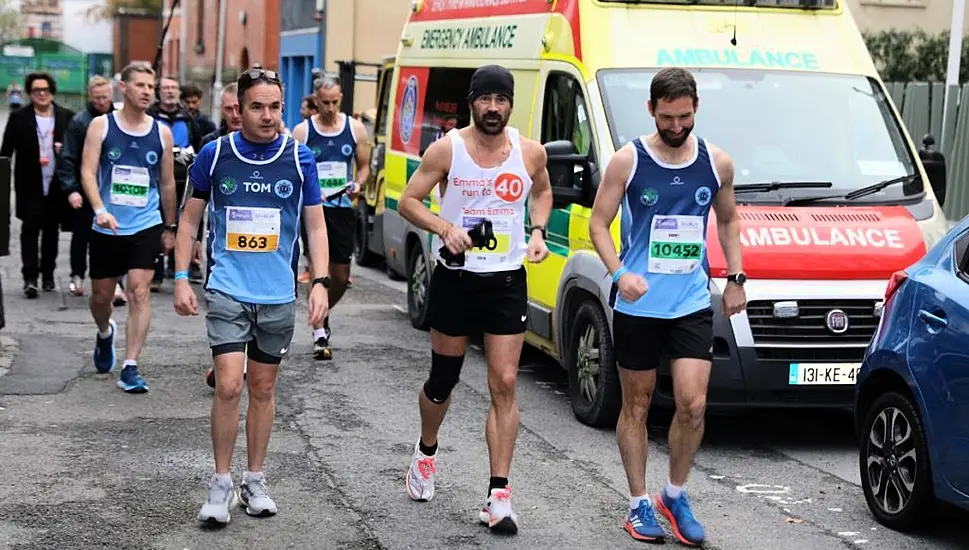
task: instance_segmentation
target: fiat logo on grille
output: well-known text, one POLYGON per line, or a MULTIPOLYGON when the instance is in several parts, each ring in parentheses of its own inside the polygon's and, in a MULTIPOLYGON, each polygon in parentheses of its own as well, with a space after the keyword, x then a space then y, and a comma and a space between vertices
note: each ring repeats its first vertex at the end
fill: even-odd
POLYGON ((839 309, 829 310, 826 316, 826 325, 829 331, 835 334, 842 334, 847 331, 849 326, 848 317, 845 312, 839 309))

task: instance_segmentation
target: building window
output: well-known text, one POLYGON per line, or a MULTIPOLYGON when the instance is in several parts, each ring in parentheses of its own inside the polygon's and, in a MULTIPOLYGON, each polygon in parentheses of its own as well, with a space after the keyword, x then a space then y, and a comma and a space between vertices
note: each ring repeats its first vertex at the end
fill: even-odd
POLYGON ((198 55, 204 53, 205 49, 204 37, 205 33, 205 8, 206 0, 196 0, 196 39, 195 51, 198 55))

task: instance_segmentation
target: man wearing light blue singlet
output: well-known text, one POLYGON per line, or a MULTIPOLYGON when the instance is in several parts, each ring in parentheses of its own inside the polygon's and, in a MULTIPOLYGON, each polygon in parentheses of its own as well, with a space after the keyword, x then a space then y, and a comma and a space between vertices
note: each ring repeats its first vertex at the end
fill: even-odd
MULTIPOLYGON (((339 81, 325 76, 314 82, 318 113, 293 128, 293 138, 305 144, 314 154, 318 171, 329 240, 331 285, 329 292, 329 306, 334 308, 348 287, 356 224, 356 219, 352 200, 368 177, 370 156, 366 130, 362 122, 340 112, 342 94, 339 81)), ((320 360, 332 360, 330 323, 328 317, 313 327, 314 357, 320 360)))
POLYGON ((318 324, 327 313, 328 261, 327 235, 315 161, 310 149, 278 131, 282 108, 282 84, 274 71, 255 68, 247 71, 237 81, 242 128, 205 145, 189 171, 191 197, 185 202, 176 243, 175 308, 179 315, 198 315, 197 298, 187 279, 197 232, 204 208, 208 207, 207 279, 205 284, 206 328, 214 363, 216 388, 211 413, 215 471, 208 485, 208 497, 197 518, 204 523, 224 524, 230 521, 230 508, 239 498, 248 515, 267 516, 277 514, 277 505, 268 494, 263 466, 273 424, 275 383, 279 365, 290 348, 294 330, 301 217, 305 215, 314 273, 309 298, 309 322, 318 324), (229 469, 239 424, 239 404, 244 378, 248 386, 249 402, 246 426, 248 462, 237 497, 229 469))
POLYGON ((705 140, 691 134, 699 101, 694 76, 680 68, 661 69, 652 80, 648 108, 655 121, 657 132, 626 144, 611 158, 601 181, 589 223, 592 242, 614 281, 609 303, 613 308, 613 342, 622 390, 622 407, 617 426, 617 440, 631 495, 624 528, 635 540, 660 541, 666 534, 655 518, 654 507, 670 521, 676 539, 687 545, 700 545, 705 539, 704 529, 695 517, 683 488, 703 435, 707 387, 711 370, 713 341, 711 292, 706 237, 710 208, 715 209, 719 241, 727 259, 728 275, 722 294, 724 315, 728 317, 744 310, 746 303, 737 210, 733 190, 734 165, 728 155, 705 140), (676 411, 669 434, 670 468, 665 488, 651 501, 647 495, 645 478, 647 451, 646 418, 655 384, 658 364, 670 360, 676 411), (618 256, 609 229, 621 205, 621 252, 618 256))
POLYGON ((122 390, 131 393, 148 392, 148 383, 139 372, 137 363, 149 329, 151 317, 149 288, 157 256, 173 247, 176 204, 171 131, 146 114, 152 100, 154 88, 154 71, 146 65, 131 64, 121 72, 121 87, 124 97, 124 108, 95 118, 88 127, 82 155, 82 186, 95 214, 89 241, 90 275, 92 282, 91 311, 98 328, 93 362, 98 372, 110 372, 115 364, 115 334, 117 327, 111 316, 115 291, 120 277, 125 276, 129 307, 126 324, 126 359, 117 383, 122 390))

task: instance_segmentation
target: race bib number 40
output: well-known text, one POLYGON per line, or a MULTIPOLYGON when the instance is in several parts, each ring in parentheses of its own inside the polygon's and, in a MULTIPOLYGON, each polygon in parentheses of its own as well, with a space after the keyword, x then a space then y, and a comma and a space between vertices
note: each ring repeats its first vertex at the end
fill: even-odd
POLYGON ((116 165, 112 167, 111 180, 111 203, 120 206, 143 207, 147 206, 150 186, 150 176, 147 168, 116 165))
POLYGON ((703 257, 704 243, 703 218, 698 216, 654 216, 650 232, 650 244, 648 260, 648 269, 649 273, 672 274, 684 274, 691 273, 697 269, 703 257))
POLYGON ((323 198, 328 198, 345 189, 348 181, 348 175, 347 164, 344 162, 333 162, 327 161, 317 163, 317 167, 321 192, 323 198))
POLYGON ((273 208, 239 207, 226 207, 226 249, 233 252, 275 252, 278 247, 280 231, 280 210, 273 208))

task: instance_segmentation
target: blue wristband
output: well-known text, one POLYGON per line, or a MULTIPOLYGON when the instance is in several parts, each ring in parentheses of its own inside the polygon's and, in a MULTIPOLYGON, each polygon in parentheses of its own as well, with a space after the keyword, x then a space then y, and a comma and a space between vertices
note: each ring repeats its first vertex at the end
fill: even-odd
POLYGON ((188 279, 188 272, 186 271, 176 271, 174 275, 174 280, 178 281, 179 280, 183 280, 188 279))
POLYGON ((613 277, 613 281, 617 283, 620 277, 627 272, 628 272, 628 269, 623 265, 614 273, 613 277))
POLYGON ((107 213, 107 209, 103 207, 96 210, 95 211, 95 215, 99 215, 102 213, 107 213))

